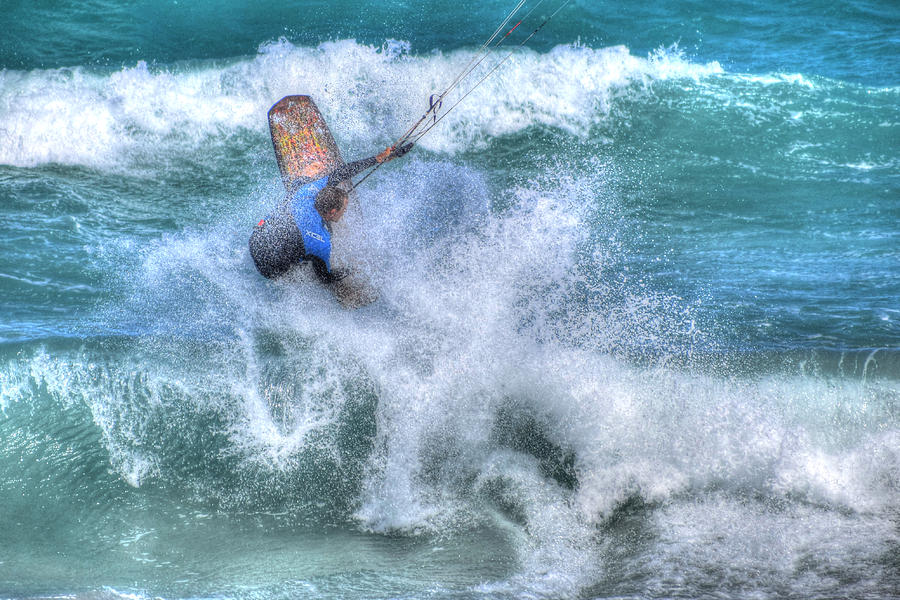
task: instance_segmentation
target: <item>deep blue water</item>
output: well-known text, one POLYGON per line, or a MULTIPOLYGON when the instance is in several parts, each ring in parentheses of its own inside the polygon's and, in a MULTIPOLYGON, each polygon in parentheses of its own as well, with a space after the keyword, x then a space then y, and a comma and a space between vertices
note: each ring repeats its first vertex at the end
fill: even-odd
POLYGON ((0 464, 0 598, 398 598, 890 597, 900 585, 898 525, 900 462, 900 7, 890 2, 652 3, 634 6, 572 0, 523 47, 516 46, 562 3, 526 2, 518 18, 534 10, 459 93, 511 51, 511 57, 426 135, 409 156, 383 167, 357 190, 358 201, 336 232, 336 260, 354 262, 380 294, 374 305, 347 312, 302 269, 280 283, 260 278, 246 250, 249 231, 282 195, 265 117, 268 107, 286 94, 312 94, 348 160, 371 155, 393 142, 468 61, 515 3, 438 4, 419 2, 5 2, 0 9, 0 464))

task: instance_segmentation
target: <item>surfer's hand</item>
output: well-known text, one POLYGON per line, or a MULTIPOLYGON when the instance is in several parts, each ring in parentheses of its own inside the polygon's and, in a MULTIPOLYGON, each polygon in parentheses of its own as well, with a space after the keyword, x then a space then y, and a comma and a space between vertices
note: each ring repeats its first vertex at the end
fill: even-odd
POLYGON ((414 144, 413 143, 409 143, 396 148, 392 148, 392 157, 402 157, 411 150, 414 144))
POLYGON ((394 146, 389 147, 375 157, 376 162, 380 164, 389 161, 393 156, 394 146))
POLYGON ((413 147, 412 142, 398 147, 392 146, 386 149, 375 157, 377 163, 383 163, 404 155, 413 147))
POLYGON ((342 268, 338 268, 332 271, 332 283, 336 283, 344 279, 350 275, 352 271, 347 267, 342 268))

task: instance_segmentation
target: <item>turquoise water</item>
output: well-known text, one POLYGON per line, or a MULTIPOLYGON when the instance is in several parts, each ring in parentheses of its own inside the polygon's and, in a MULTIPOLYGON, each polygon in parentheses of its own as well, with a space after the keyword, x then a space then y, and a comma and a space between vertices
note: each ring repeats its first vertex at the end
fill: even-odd
MULTIPOLYGON (((286 94, 312 94, 347 159, 370 156, 397 138, 463 66, 514 4, 347 3, 95 2, 5 3, 0 19, 0 420, 0 598, 782 598, 889 598, 900 588, 900 168, 900 10, 891 2, 734 3, 718 10, 695 1, 629 6, 574 0, 427 135, 411 154, 368 178, 339 232, 342 255, 360 263, 381 297, 366 309, 345 312, 305 271, 275 283, 257 275, 246 247, 250 229, 282 194, 264 114, 286 94)), ((530 2, 535 11, 483 67, 482 74, 560 4, 530 2)))

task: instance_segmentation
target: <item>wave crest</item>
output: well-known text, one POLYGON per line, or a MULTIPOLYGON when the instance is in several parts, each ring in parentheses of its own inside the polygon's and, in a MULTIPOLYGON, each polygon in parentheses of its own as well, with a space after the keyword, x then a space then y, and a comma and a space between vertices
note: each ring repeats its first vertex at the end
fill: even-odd
MULTIPOLYGON (((165 157, 215 149, 240 134, 266 135, 266 111, 276 100, 291 93, 313 95, 343 147, 359 149, 388 144, 427 108, 427 96, 442 89, 473 57, 473 50, 412 56, 406 43, 390 39, 380 48, 345 39, 303 48, 283 39, 262 45, 255 57, 228 62, 187 62, 157 69, 142 61, 112 73, 82 67, 0 73, 0 105, 7 107, 0 115, 0 164, 29 167, 52 163, 107 169, 134 167, 136 163, 153 164, 154 159, 167 163, 165 157)), ((697 78, 722 71, 716 62, 701 66, 687 61, 676 48, 661 50, 646 59, 633 56, 624 46, 594 49, 578 45, 560 45, 546 54, 516 49, 506 64, 477 88, 421 144, 430 150, 453 153, 484 144, 491 137, 509 135, 535 125, 559 128, 575 135, 586 135, 591 125, 608 113, 611 99, 630 84, 677 77, 697 78)), ((471 87, 507 52, 498 51, 467 79, 471 87)), ((445 102, 446 107, 457 100, 451 94, 445 102)))

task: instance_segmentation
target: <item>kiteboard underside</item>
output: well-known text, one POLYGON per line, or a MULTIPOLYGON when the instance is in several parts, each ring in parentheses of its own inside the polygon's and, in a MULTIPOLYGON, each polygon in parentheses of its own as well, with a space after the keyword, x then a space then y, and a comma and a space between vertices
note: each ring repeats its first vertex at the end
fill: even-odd
POLYGON ((303 95, 292 95, 283 98, 270 108, 268 115, 269 126, 278 165, 284 185, 289 192, 304 184, 322 177, 344 164, 336 143, 330 131, 311 97, 303 95))

